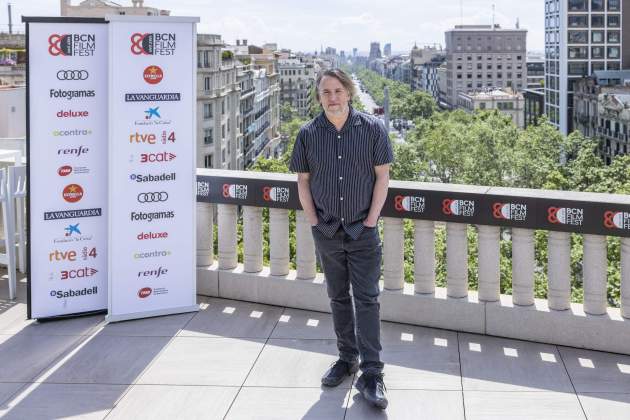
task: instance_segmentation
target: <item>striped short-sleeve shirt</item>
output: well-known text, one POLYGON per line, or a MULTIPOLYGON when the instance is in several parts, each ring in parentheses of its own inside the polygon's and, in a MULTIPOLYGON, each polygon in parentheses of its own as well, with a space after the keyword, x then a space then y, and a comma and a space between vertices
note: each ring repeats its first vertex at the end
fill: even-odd
POLYGON ((375 180, 375 166, 391 163, 393 159, 392 147, 384 124, 377 118, 350 108, 348 119, 340 131, 328 120, 323 112, 317 117, 302 127, 297 136, 290 164, 291 172, 310 173, 310 188, 318 219, 317 229, 326 236, 331 238, 341 226, 352 238, 357 239, 363 230, 363 221, 369 214, 375 180))

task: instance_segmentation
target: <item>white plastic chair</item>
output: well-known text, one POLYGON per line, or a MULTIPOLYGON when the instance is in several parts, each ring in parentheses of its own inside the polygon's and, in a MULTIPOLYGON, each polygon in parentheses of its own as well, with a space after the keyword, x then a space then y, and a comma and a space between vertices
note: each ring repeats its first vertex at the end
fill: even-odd
POLYGON ((7 170, 3 167, 0 171, 0 200, 2 208, 5 241, 5 253, 0 255, 0 264, 6 264, 9 283, 9 299, 15 299, 16 295, 16 271, 15 248, 15 225, 14 200, 9 198, 7 179, 7 170))
POLYGON ((27 182, 26 181, 26 166, 8 166, 8 197, 15 209, 15 216, 14 227, 16 231, 17 240, 18 266, 18 270, 22 273, 26 273, 26 242, 25 219, 26 214, 25 209, 25 202, 27 182))

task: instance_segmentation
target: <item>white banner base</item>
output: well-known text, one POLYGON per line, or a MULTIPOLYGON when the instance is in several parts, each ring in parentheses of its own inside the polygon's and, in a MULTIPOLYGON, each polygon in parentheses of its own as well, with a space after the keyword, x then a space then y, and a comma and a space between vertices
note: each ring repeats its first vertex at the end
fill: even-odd
POLYGON ((145 318, 185 313, 196 312, 200 311, 199 305, 194 305, 190 306, 187 306, 175 308, 160 309, 151 311, 146 311, 135 313, 116 315, 107 315, 105 318, 105 322, 110 323, 145 318))

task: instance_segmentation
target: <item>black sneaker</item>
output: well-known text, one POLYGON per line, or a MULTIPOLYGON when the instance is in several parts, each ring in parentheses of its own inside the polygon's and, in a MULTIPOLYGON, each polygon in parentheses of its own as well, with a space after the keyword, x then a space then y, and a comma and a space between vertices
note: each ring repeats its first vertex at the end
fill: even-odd
POLYGON ((348 376, 350 376, 357 372, 359 367, 359 363, 357 362, 350 363, 339 359, 335 362, 332 365, 324 375, 321 380, 321 381, 324 386, 333 387, 338 385, 348 376))
POLYGON ((371 374, 367 373, 360 376, 354 385, 360 392, 364 399, 376 407, 384 410, 388 405, 388 401, 386 397, 386 388, 383 381, 383 374, 371 374))

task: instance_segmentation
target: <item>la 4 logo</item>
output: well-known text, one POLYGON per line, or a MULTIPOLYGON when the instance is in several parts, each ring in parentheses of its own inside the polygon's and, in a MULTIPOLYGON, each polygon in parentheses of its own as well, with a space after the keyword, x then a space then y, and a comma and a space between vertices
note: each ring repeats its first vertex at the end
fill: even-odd
MULTIPOLYGON (((49 262, 58 261, 69 261, 73 262, 77 260, 77 252, 73 250, 65 251, 54 250, 54 251, 49 253, 49 262)), ((97 252, 95 247, 92 248, 84 247, 81 251, 81 259, 86 260, 97 257, 97 252)))

